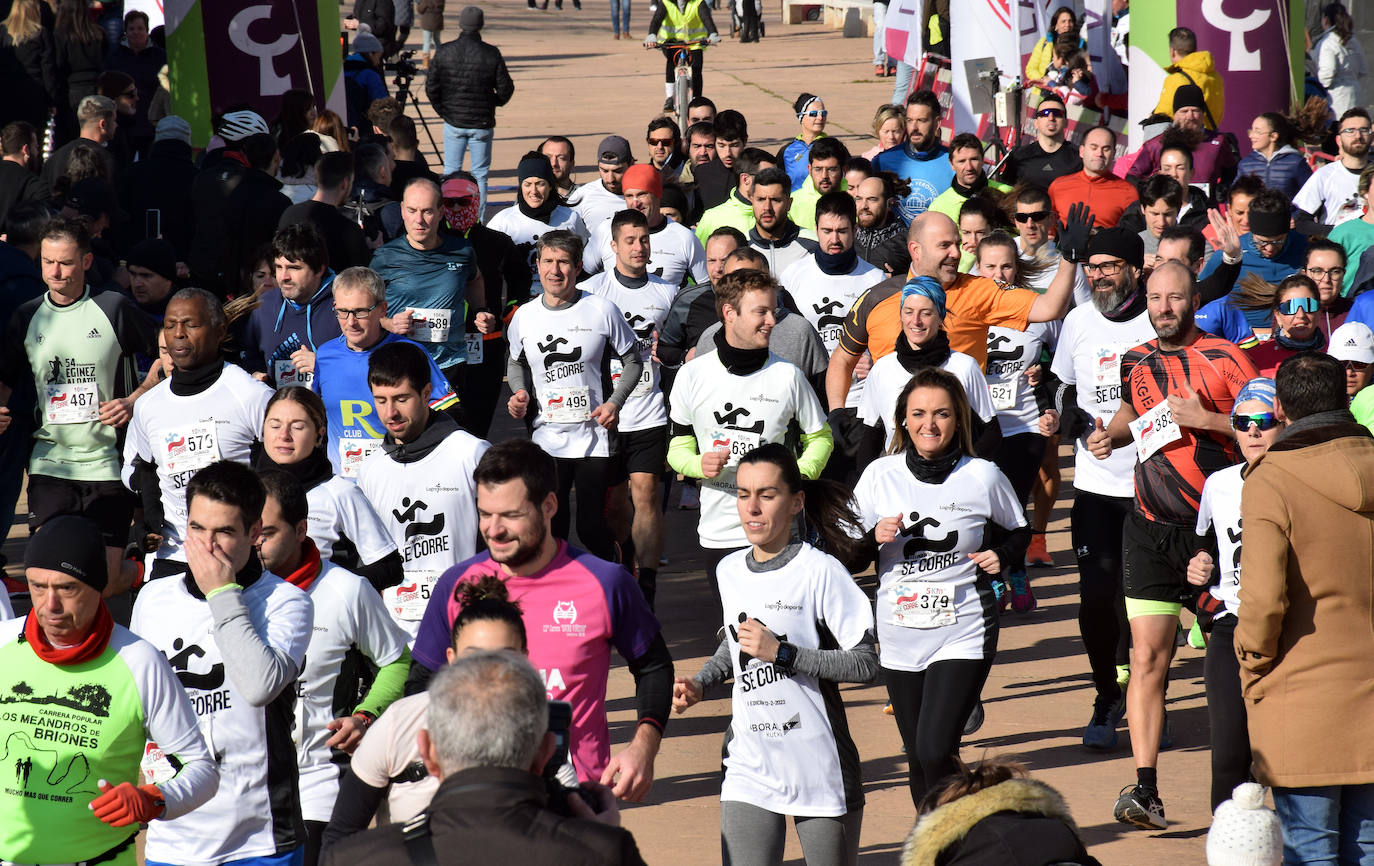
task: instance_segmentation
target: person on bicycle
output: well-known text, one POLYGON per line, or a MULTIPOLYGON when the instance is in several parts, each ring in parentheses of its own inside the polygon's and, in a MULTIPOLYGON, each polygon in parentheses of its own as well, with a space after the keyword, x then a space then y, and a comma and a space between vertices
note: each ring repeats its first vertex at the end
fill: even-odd
POLYGON ((703 51, 706 43, 719 44, 720 36, 710 14, 710 8, 701 0, 676 0, 658 4, 650 24, 649 33, 643 43, 648 49, 664 43, 663 51, 666 59, 665 74, 665 112, 674 110, 674 86, 676 55, 679 50, 687 50, 691 71, 693 96, 702 96, 702 79, 703 51))

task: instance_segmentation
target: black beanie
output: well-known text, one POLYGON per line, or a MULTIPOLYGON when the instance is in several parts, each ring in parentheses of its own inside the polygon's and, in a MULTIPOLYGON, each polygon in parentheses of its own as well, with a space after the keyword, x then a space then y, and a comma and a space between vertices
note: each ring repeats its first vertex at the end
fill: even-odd
POLYGON ((1098 254, 1115 256, 1138 268, 1143 268, 1144 262, 1143 242, 1139 234, 1120 227, 1113 227, 1096 232, 1088 242, 1086 254, 1090 257, 1098 254))
POLYGON ((519 162, 517 170, 518 182, 523 182, 526 178, 534 177, 543 179, 552 185, 556 183, 552 167, 547 157, 541 154, 530 154, 519 162))
POLYGON ((1173 111, 1176 112, 1185 107, 1192 107, 1207 110, 1203 90, 1195 84, 1185 84, 1180 86, 1175 90, 1173 102, 1173 111))
POLYGON ((175 281, 177 276, 176 269, 176 251, 170 243, 160 238, 151 238, 136 244, 128 253, 126 259, 127 265, 144 267, 169 280, 175 281))
POLYGON ((102 592, 108 584, 108 576, 105 545, 99 526, 89 519, 74 515, 63 515, 50 520, 39 528, 30 538, 24 557, 25 567, 47 569, 62 572, 102 592))

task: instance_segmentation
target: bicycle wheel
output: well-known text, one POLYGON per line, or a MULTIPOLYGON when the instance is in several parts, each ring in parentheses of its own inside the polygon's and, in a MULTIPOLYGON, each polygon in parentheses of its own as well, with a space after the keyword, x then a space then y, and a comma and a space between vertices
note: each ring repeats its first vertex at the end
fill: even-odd
POLYGON ((689 119, 688 104, 691 97, 690 93, 691 81, 691 69, 689 64, 685 62, 679 62, 675 67, 674 90, 674 103, 681 135, 685 137, 689 119))

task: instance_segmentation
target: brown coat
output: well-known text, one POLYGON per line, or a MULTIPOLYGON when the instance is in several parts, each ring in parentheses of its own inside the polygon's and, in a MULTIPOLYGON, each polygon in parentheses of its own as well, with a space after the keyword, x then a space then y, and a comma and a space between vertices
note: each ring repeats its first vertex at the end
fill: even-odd
POLYGON ((1346 422, 1294 431, 1278 440, 1268 453, 1247 470, 1242 496, 1243 537, 1239 616, 1235 634, 1256 779, 1267 786, 1300 787, 1374 783, 1374 741, 1360 733, 1374 714, 1374 437, 1361 425, 1346 422))
POLYGON ((416 0, 415 6, 419 27, 424 30, 439 31, 443 30, 443 21, 445 6, 445 0, 416 0))

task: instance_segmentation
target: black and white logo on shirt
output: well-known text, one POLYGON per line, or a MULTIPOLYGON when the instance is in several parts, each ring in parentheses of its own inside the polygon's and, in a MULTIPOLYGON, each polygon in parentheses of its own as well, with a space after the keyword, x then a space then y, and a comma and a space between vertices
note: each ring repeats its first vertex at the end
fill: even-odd
POLYGON ((536 341, 536 345, 544 357, 546 367, 558 363, 570 363, 578 361, 582 355, 582 350, 580 346, 574 347, 572 351, 562 352, 554 351, 569 342, 566 337, 558 337, 550 334, 546 336, 547 343, 536 341))
POLYGON ((431 520, 420 520, 420 512, 429 510, 429 505, 422 500, 412 501, 407 497, 402 499, 401 504, 404 510, 392 509, 392 515, 396 521, 404 526, 404 536, 407 542, 416 536, 434 536, 442 533, 445 526, 445 515, 441 512, 437 513, 431 520))
POLYGON ((209 691, 221 688, 224 684, 225 674, 223 663, 217 663, 204 673, 197 673, 190 670, 190 662, 192 658, 203 658, 206 654, 205 649, 196 644, 186 644, 182 638, 176 638, 171 646, 179 652, 167 660, 184 688, 209 691))
POLYGON ((940 528, 941 522, 933 517, 922 517, 916 510, 909 513, 911 524, 900 531, 897 536, 907 539, 903 548, 903 558, 912 560, 918 553, 945 553, 955 549, 958 544, 958 530, 945 532, 941 537, 933 538, 926 536, 927 528, 940 528))
POLYGON ((765 428, 765 420, 761 419, 746 426, 742 420, 752 414, 747 407, 734 407, 732 403, 726 402, 720 411, 712 412, 716 422, 728 428, 741 431, 762 434, 765 428))

